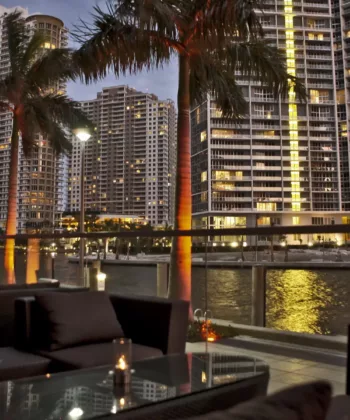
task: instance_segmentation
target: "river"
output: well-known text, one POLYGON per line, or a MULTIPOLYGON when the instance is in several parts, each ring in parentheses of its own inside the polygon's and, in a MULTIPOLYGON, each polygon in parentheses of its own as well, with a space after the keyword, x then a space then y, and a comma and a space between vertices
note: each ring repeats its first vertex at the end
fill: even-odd
MULTIPOLYGON (((349 270, 334 269, 304 270, 289 269, 285 270, 268 270, 267 279, 267 327, 284 330, 331 335, 345 335, 347 327, 350 322, 350 285, 349 270)), ((208 307, 212 312, 214 318, 229 320, 236 323, 249 324, 251 311, 251 270, 246 268, 242 269, 231 268, 209 269, 206 277, 205 268, 194 267, 192 279, 192 302, 193 308, 205 308, 205 285, 208 284, 208 307)), ((136 266, 104 265, 103 270, 107 275, 106 288, 109 292, 113 292, 129 294, 156 295, 156 267, 136 266)), ((59 255, 55 262, 55 277, 63 282, 74 283, 77 276, 78 264, 70 263, 64 255, 59 255)), ((25 265, 22 256, 17 256, 16 265, 17 278, 24 278, 24 269, 25 265)), ((42 264, 40 276, 44 274, 42 264)))

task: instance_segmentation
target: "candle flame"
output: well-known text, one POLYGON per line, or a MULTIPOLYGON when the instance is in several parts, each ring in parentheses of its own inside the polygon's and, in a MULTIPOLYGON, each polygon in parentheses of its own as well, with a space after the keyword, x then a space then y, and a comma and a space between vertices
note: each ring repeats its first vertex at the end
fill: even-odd
POLYGON ((121 370, 125 370, 127 366, 126 364, 125 357, 123 354, 119 359, 118 361, 117 368, 121 370))

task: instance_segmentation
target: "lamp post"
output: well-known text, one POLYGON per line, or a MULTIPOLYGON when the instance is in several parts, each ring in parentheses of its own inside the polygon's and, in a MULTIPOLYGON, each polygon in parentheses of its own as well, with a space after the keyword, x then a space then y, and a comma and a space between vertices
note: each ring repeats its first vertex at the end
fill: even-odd
MULTIPOLYGON (((84 183, 85 171, 85 143, 90 139, 91 135, 88 129, 84 128, 78 128, 73 131, 76 137, 80 140, 81 144, 81 158, 80 181, 80 234, 83 234, 85 229, 84 225, 85 217, 84 183)), ((85 238, 81 237, 80 236, 79 268, 81 285, 85 285, 84 265, 85 249, 85 238)))
POLYGON ((51 253, 51 271, 52 279, 56 278, 55 277, 55 259, 57 255, 57 253, 53 251, 51 253))

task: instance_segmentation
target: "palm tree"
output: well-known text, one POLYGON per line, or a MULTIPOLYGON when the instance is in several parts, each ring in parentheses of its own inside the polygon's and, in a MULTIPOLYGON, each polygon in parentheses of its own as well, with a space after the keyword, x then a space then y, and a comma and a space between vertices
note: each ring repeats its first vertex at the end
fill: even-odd
MULTIPOLYGON (((6 16, 4 23, 7 33, 7 41, 10 60, 9 74, 0 81, 0 111, 11 113, 13 123, 11 139, 11 150, 7 214, 6 235, 16 235, 17 212, 18 166, 20 138, 25 155, 30 156, 31 150, 37 147, 35 139, 36 134, 40 133, 46 137, 54 149, 58 153, 69 150, 71 146, 68 128, 83 124, 89 124, 85 116, 76 108, 76 104, 63 94, 56 94, 55 90, 59 83, 75 77, 76 72, 71 64, 71 51, 67 49, 58 49, 47 50, 43 48, 46 38, 42 33, 36 32, 31 35, 20 13, 16 11, 6 16)), ((15 239, 7 239, 5 245, 5 257, 4 261, 7 283, 15 283, 14 261, 15 239)))
MULTIPOLYGON (((283 55, 266 42, 256 12, 264 0, 114 0, 104 9, 95 6, 92 24, 83 22, 76 28, 75 39, 81 43, 76 55, 87 83, 105 76, 110 69, 117 75, 142 71, 161 67, 175 56, 178 58, 179 72, 178 96, 176 200, 174 229, 191 230, 192 207, 191 202, 190 106, 203 103, 210 93, 223 116, 229 119, 238 119, 246 113, 246 102, 234 75, 239 72, 247 78, 262 81, 278 97, 292 91, 300 97, 304 97, 304 88, 294 75, 288 73, 283 55)), ((189 300, 191 296, 191 237, 179 237, 172 240, 169 296, 189 300)))

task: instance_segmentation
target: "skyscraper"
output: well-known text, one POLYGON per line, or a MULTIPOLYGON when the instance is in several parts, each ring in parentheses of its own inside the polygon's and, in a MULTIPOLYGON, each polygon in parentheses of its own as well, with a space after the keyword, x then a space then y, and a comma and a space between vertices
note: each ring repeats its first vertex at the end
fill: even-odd
MULTIPOLYGON (((59 217, 67 205, 68 196, 67 185, 68 162, 65 156, 57 156, 44 137, 39 133, 36 137, 37 147, 28 158, 25 158, 22 150, 20 150, 19 168, 18 231, 24 230, 28 226, 51 227, 59 217)), ((32 31, 37 30, 45 34, 47 40, 42 47, 51 49, 67 46, 67 32, 62 21, 54 17, 40 14, 28 15, 28 11, 20 7, 6 8, 0 5, 0 33, 1 37, 0 50, 0 77, 6 76, 9 69, 9 56, 7 42, 7 36, 4 26, 4 17, 15 10, 20 11, 28 26, 28 30, 32 31)), ((0 199, 0 221, 1 227, 5 227, 7 214, 7 202, 8 178, 10 158, 10 141, 12 126, 12 118, 10 113, 0 113, 0 160, 2 167, 0 174, 1 178, 0 199)), ((61 84, 52 88, 59 93, 65 93, 65 85, 61 84)))
MULTIPOLYGON (((213 100, 209 100, 191 111, 192 134, 193 212, 194 226, 227 227, 265 225, 319 225, 350 222, 349 145, 349 92, 347 79, 350 74, 350 64, 347 60, 347 48, 350 35, 350 9, 344 1, 319 0, 315 2, 284 0, 263 1, 263 13, 259 13, 267 40, 284 52, 288 72, 300 78, 305 84, 309 97, 307 104, 298 102, 292 89, 286 98, 277 100, 265 86, 256 81, 250 82, 237 72, 237 80, 249 105, 249 111, 240 125, 223 119, 213 100)), ((316 240, 305 236, 291 235, 287 241, 297 244, 301 241, 316 240)), ((336 240, 335 235, 328 235, 323 240, 336 240)))
MULTIPOLYGON (((96 126, 94 136, 85 144, 85 209, 105 213, 144 216, 153 226, 172 221, 174 189, 173 180, 175 168, 175 107, 171 100, 162 101, 152 94, 139 92, 126 86, 106 87, 98 94, 96 99, 81 102, 81 106, 85 113, 96 126)), ((78 139, 73 138, 73 149, 70 168, 69 207, 71 211, 78 211, 80 207, 80 194, 81 146, 78 139)))

